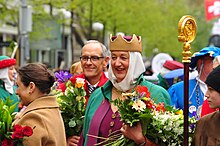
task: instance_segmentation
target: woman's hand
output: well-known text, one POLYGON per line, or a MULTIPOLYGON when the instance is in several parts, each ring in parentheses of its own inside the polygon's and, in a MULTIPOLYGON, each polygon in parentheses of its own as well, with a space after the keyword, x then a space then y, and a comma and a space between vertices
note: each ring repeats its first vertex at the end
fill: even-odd
POLYGON ((77 146, 78 143, 80 138, 79 136, 70 136, 72 137, 68 137, 67 142, 67 146, 77 146))
POLYGON ((140 122, 138 122, 136 126, 130 127, 129 125, 123 124, 122 128, 121 129, 122 134, 129 139, 133 140, 135 143, 139 145, 145 142, 145 137, 142 132, 142 128, 140 122))

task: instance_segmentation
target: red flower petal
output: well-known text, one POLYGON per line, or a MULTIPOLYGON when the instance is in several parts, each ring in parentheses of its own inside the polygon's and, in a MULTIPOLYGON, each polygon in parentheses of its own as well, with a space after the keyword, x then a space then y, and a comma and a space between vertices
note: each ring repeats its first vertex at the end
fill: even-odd
POLYGON ((14 140, 4 139, 1 144, 1 146, 13 146, 14 142, 12 141, 14 140))
POLYGON ((17 124, 13 126, 13 131, 22 131, 22 126, 17 124))
POLYGON ((150 92, 149 92, 147 87, 145 86, 138 85, 136 88, 136 91, 140 94, 144 92, 146 96, 146 97, 150 98, 150 92))
POLYGON ((24 136, 31 136, 33 133, 33 129, 32 128, 28 126, 24 126, 23 128, 23 132, 24 136))
POLYGON ((59 89, 63 92, 65 92, 66 88, 66 85, 64 83, 60 83, 57 88, 58 89, 59 89))

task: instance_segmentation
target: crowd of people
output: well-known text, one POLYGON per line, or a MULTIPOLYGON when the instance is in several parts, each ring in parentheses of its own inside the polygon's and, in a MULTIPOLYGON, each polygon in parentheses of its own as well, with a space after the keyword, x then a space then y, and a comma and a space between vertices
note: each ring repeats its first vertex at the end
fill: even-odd
MULTIPOLYGON (((38 63, 31 63, 18 67, 15 71, 16 60, 5 56, 0 56, 0 98, 5 101, 8 96, 12 100, 12 104, 16 104, 15 112, 19 112, 14 120, 13 125, 17 124, 30 126, 34 128, 32 136, 26 138, 23 143, 27 146, 66 146, 93 146, 104 141, 103 139, 107 138, 113 133, 121 133, 125 137, 131 140, 137 145, 143 146, 154 145, 158 145, 155 141, 143 134, 143 128, 139 120, 136 125, 131 126, 124 123, 121 119, 118 107, 111 102, 122 97, 122 93, 131 92, 139 85, 147 87, 152 100, 156 103, 163 103, 165 107, 168 106, 179 109, 184 109, 183 64, 176 61, 168 61, 164 63, 164 67, 158 75, 159 83, 152 83, 145 75, 146 69, 142 57, 142 43, 141 36, 131 35, 133 36, 123 36, 120 34, 116 36, 110 36, 109 45, 109 51, 105 45, 95 40, 88 40, 82 48, 79 60, 70 67, 70 72, 73 76, 69 80, 74 80, 77 78, 82 78, 86 81, 84 87, 86 94, 85 114, 83 128, 80 135, 74 135, 66 137, 63 121, 56 98, 51 92, 51 88, 56 80, 53 74, 44 64, 38 63), (177 69, 182 77, 174 76, 177 69), (172 78, 166 78, 165 74, 170 73, 172 78)), ((220 48, 208 46, 195 53, 191 58, 190 70, 194 74, 190 77, 189 84, 189 117, 195 116, 198 120, 192 144, 197 146, 217 144, 219 138, 218 134, 220 99, 220 90, 219 92, 220 80, 219 75, 220 71, 219 62, 220 48)))

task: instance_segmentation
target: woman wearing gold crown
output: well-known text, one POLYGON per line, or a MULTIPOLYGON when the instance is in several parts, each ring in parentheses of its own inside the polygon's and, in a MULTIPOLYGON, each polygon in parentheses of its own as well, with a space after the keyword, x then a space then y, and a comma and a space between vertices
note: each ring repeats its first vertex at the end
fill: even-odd
POLYGON ((138 85, 146 86, 150 91, 151 96, 156 98, 153 99, 155 103, 164 102, 165 106, 170 104, 170 99, 169 95, 165 89, 149 82, 144 79, 143 75, 145 68, 142 58, 141 54, 142 50, 141 43, 141 37, 136 35, 130 36, 123 36, 119 35, 117 36, 110 36, 110 45, 111 57, 109 69, 109 81, 103 86, 95 91, 91 96, 88 103, 85 116, 83 132, 81 135, 79 145, 89 146, 93 146, 103 141, 100 137, 102 138, 106 138, 112 133, 116 131, 120 131, 124 136, 134 141, 138 145, 149 145, 150 141, 142 133, 141 124, 137 124, 136 126, 130 127, 122 123, 117 107, 110 102, 114 100, 121 96, 122 92, 130 92, 138 85))

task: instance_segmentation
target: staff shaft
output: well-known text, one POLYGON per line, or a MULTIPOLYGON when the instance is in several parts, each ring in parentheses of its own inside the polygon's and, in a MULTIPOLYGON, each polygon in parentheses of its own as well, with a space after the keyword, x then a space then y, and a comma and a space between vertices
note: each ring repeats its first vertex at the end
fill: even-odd
POLYGON ((188 94, 189 90, 188 92, 189 86, 189 65, 191 64, 187 63, 184 63, 184 146, 188 146, 188 126, 189 128, 188 124, 189 126, 188 121, 188 105, 189 101, 188 94))

